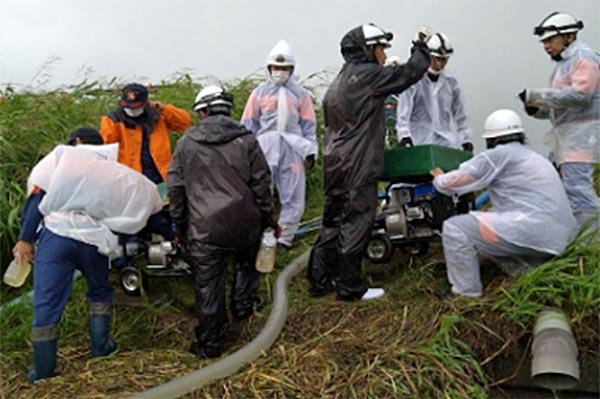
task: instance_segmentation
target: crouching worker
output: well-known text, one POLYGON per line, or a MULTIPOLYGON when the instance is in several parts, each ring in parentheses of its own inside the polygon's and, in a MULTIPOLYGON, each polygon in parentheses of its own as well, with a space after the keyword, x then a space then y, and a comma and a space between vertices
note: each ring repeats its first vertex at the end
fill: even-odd
POLYGON ((193 108, 199 115, 201 123, 193 127, 178 141, 168 174, 168 190, 170 202, 170 213, 180 239, 185 242, 185 248, 190 256, 195 278, 196 308, 198 323, 196 330, 196 340, 189 349, 200 358, 213 358, 219 356, 227 327, 225 274, 228 258, 232 257, 234 270, 231 303, 233 316, 240 320, 250 316, 261 301, 257 296, 259 275, 255 268, 255 261, 260 243, 261 234, 266 227, 277 227, 272 217, 271 182, 269 169, 258 142, 251 132, 230 118, 233 101, 232 96, 216 86, 208 86, 198 93, 193 108))
POLYGON ((533 267, 562 252, 572 237, 574 231, 575 221, 565 192, 557 172, 549 161, 524 146, 525 138, 521 120, 517 114, 510 110, 497 110, 486 119, 484 136, 488 149, 460 165, 459 169, 445 174, 439 169, 432 170, 434 188, 446 195, 463 194, 486 188, 489 193, 492 207, 490 212, 472 212, 450 218, 444 222, 442 236, 448 278, 453 294, 474 297, 483 295, 478 256, 495 260, 508 260, 509 273, 533 267))
POLYGON ((118 145, 78 145, 87 143, 100 144, 102 140, 98 132, 90 128, 80 128, 71 133, 70 142, 77 147, 59 145, 33 168, 28 180, 28 197, 23 210, 19 240, 12 251, 34 263, 33 309, 34 313, 32 325, 33 367, 27 376, 30 382, 55 376, 58 325, 72 289, 72 280, 75 269, 79 269, 87 282, 89 307, 89 329, 92 357, 105 356, 116 350, 116 343, 109 338, 110 323, 112 311, 113 289, 108 280, 109 270, 109 257, 118 250, 118 238, 113 232, 132 234, 144 227, 150 215, 160 210, 162 202, 154 184, 142 175, 127 167, 116 162, 118 145), (39 240, 36 232, 43 218, 39 240), (37 239, 37 250, 33 246, 37 239))

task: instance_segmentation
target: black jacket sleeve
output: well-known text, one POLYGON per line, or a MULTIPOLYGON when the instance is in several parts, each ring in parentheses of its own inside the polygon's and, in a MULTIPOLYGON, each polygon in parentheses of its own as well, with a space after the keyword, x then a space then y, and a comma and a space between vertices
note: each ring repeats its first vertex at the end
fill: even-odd
POLYGON ((37 229, 43 217, 38 208, 45 194, 45 191, 41 190, 38 192, 30 195, 26 200, 21 216, 21 227, 18 239, 26 242, 33 243, 36 241, 36 235, 37 229))
POLYGON ((251 177, 249 186, 253 194, 255 202, 261 214, 263 228, 270 227, 276 227, 272 214, 273 209, 272 204, 272 196, 270 188, 271 182, 271 177, 269 168, 258 142, 253 136, 248 136, 250 140, 249 151, 249 156, 251 171, 251 177))
POLYGON ((171 161, 167 177, 169 201, 169 212, 173 223, 175 223, 177 235, 184 237, 187 230, 187 218, 188 214, 187 203, 183 166, 180 159, 180 149, 183 147, 180 140, 177 145, 171 161))
POLYGON ((371 85, 375 91, 375 95, 382 96, 387 96, 391 94, 397 94, 402 92, 422 78, 430 65, 430 60, 429 51, 425 48, 416 45, 409 60, 404 64, 393 66, 379 67, 371 85))

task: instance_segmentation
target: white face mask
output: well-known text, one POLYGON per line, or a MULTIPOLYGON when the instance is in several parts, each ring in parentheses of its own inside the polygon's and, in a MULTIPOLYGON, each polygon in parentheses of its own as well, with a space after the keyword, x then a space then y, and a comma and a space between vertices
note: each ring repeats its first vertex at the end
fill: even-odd
POLYGON ((291 74, 290 71, 280 70, 275 70, 271 72, 271 76, 275 84, 280 85, 282 85, 286 83, 289 78, 291 74))
POLYGON ((434 75, 440 75, 442 71, 443 70, 436 70, 430 67, 428 69, 428 73, 434 75))
POLYGON ((144 110, 144 107, 139 107, 141 108, 134 108, 136 109, 129 108, 125 108, 123 109, 125 113, 129 116, 134 118, 139 116, 143 114, 144 110))

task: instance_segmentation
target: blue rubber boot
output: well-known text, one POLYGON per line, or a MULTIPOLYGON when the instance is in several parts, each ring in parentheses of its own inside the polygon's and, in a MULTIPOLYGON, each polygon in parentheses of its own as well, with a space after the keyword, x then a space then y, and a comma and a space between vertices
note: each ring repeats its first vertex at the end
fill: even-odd
POLYGON ((92 357, 99 357, 106 356, 118 349, 116 343, 111 339, 109 337, 110 324, 111 316, 106 314, 91 314, 89 320, 89 329, 91 345, 91 353, 92 357))
POLYGON ((38 380, 54 377, 55 375, 57 344, 56 338, 48 340, 33 342, 33 368, 29 370, 28 377, 29 382, 33 383, 38 380))

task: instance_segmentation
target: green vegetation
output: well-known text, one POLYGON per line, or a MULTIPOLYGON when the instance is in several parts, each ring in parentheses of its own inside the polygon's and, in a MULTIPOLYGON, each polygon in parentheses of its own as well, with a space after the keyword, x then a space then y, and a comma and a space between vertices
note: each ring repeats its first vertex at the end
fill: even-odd
MULTIPOLYGON (((537 312, 546 306, 562 308, 569 316, 582 356, 598 357, 599 337, 597 319, 600 303, 600 253, 598 243, 581 236, 563 255, 517 278, 504 276, 493 265, 484 265, 485 296, 479 299, 457 298, 443 301, 433 296, 433 290, 448 288, 439 244, 433 244, 429 256, 415 259, 398 251, 389 265, 364 265, 371 284, 384 287, 388 294, 378 301, 351 303, 335 301, 333 295, 317 299, 306 296, 307 282, 302 274, 291 283, 289 316, 280 338, 265 355, 230 378, 219 381, 184 397, 191 398, 487 398, 487 389, 500 383, 488 367, 516 344, 528 340, 537 312)), ((117 292, 113 332, 120 349, 107 358, 90 360, 88 348, 86 286, 84 280, 75 281, 73 293, 60 325, 58 370, 61 376, 35 385, 28 384, 25 378, 31 355, 29 336, 31 317, 31 299, 1 310, 0 317, 0 395, 9 398, 121 398, 193 371, 211 361, 199 361, 186 350, 193 336, 192 291, 190 279, 151 280, 146 296, 136 301, 117 292)), ((18 93, 6 88, 0 106, 1 208, 0 233, 2 265, 6 266, 18 229, 18 218, 25 194, 24 186, 30 167, 77 126, 98 126, 100 116, 115 105, 119 94, 116 82, 105 87, 92 83, 46 93, 18 93)), ((164 82, 150 91, 153 98, 188 109, 202 82, 195 82, 184 74, 172 82, 164 82)), ((232 321, 226 346, 228 351, 236 351, 258 334, 267 319, 269 306, 244 323, 232 321)), ((261 292, 267 299, 277 271, 310 247, 317 237, 313 234, 301 239, 292 251, 279 254, 276 272, 263 277, 261 292)), ((322 209, 320 162, 309 176, 306 221, 321 215, 322 209)), ((253 77, 226 84, 236 99, 235 114, 238 118, 248 95, 259 79, 253 77)), ((3 285, 0 291, 2 305, 31 288, 12 289, 3 285)))

